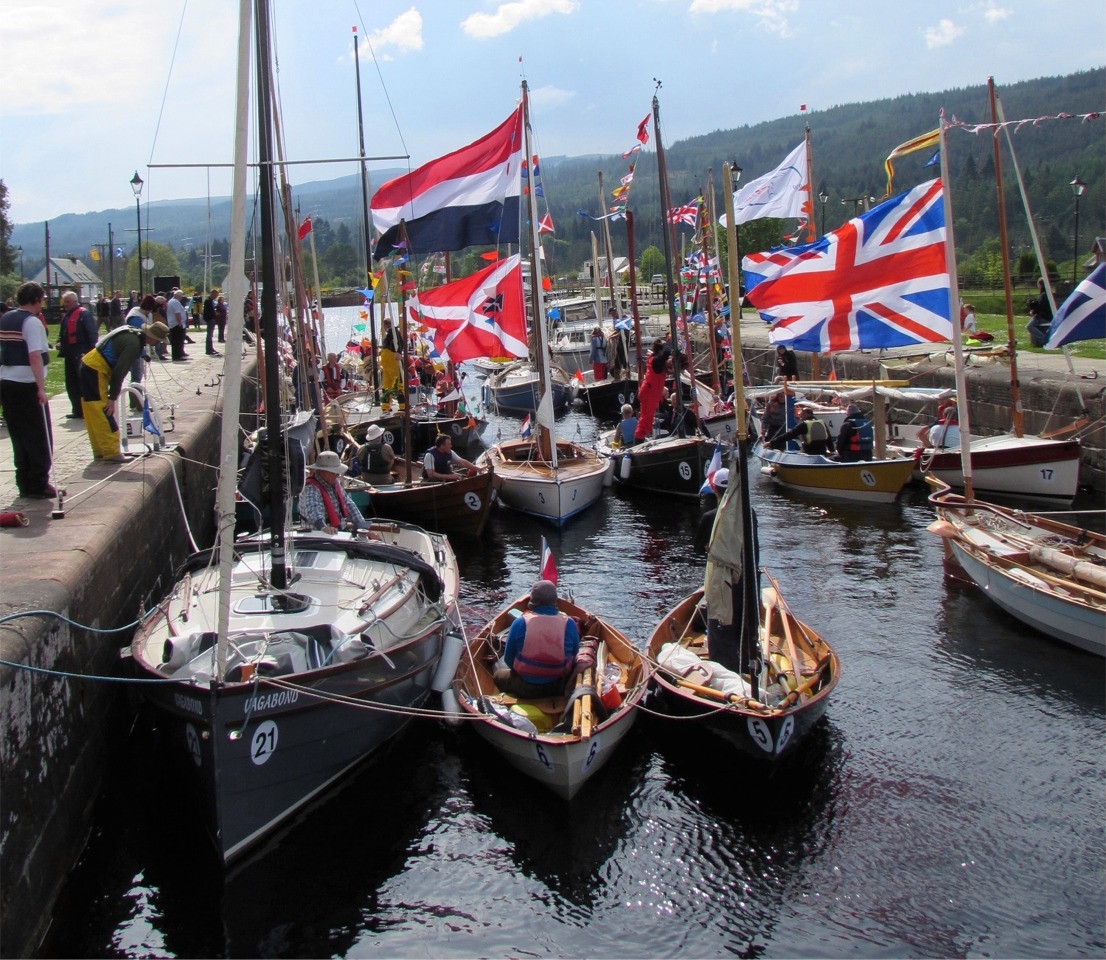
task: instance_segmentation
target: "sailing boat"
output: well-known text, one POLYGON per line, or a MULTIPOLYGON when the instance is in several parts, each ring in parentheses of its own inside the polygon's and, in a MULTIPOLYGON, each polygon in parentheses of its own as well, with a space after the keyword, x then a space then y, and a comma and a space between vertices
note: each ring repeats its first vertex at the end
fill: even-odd
MULTIPOLYGON (((377 525, 375 541, 345 535, 285 535, 285 482, 270 483, 270 535, 236 542, 232 540, 241 356, 228 349, 218 499, 220 543, 187 559, 169 596, 143 618, 129 649, 136 669, 148 683, 143 688, 165 732, 198 787, 207 826, 224 863, 238 857, 404 728, 428 696, 446 638, 458 629, 456 564, 446 539, 400 524, 377 525)), ((243 276, 250 1, 241 0, 231 271, 231 343, 241 338, 243 290, 234 291, 243 276)), ((261 225, 267 248, 273 236, 272 105, 268 2, 256 5, 261 225)), ((262 332, 270 416, 280 416, 275 257, 270 247, 263 258, 262 332)), ((284 476, 280 430, 268 430, 269 476, 284 476)))
MULTIPOLYGON (((792 752, 823 714, 840 675, 840 662, 828 643, 790 611, 775 580, 759 594, 753 511, 750 502, 747 462, 748 439, 743 378, 735 378, 738 444, 731 479, 718 510, 712 532, 703 587, 685 598, 659 622, 649 641, 649 655, 656 665, 654 684, 659 696, 653 705, 658 712, 695 720, 747 755, 774 763, 792 752)), ((725 167, 731 279, 738 276, 730 166, 725 167)), ((740 356, 740 326, 735 324, 734 356, 740 356)))
MULTIPOLYGON (((501 483, 499 498, 503 504, 524 513, 560 526, 599 500, 611 462, 593 450, 555 436, 554 404, 543 297, 540 256, 530 256, 531 276, 531 303, 535 350, 535 365, 538 376, 538 401, 535 412, 536 436, 508 439, 491 446, 476 463, 491 463, 501 483)), ((538 220, 534 190, 527 190, 531 249, 538 249, 538 220)), ((527 156, 531 156, 528 87, 524 80, 522 85, 523 125, 527 156)))
MULTIPOLYGON (((957 496, 944 483, 931 498, 938 518, 928 529, 944 539, 947 560, 952 561, 1000 607, 1044 635, 1099 656, 1106 656, 1106 536, 1036 514, 1014 511, 975 499, 974 471, 975 459, 965 435, 969 429, 970 413, 966 408, 961 415, 961 459, 965 495, 957 496)), ((1101 268, 1096 284, 1092 277, 1076 288, 1058 313, 1060 321, 1053 345, 1101 333, 1106 304, 1101 268), (1099 320, 1074 336, 1063 317, 1079 312, 1090 318, 1097 309, 1099 320)), ((956 328, 953 341, 957 365, 957 388, 965 396, 961 335, 956 328)), ((940 129, 942 166, 947 164, 945 144, 946 123, 942 117, 940 129)), ((950 269, 955 272, 951 229, 948 238, 950 269)))
MULTIPOLYGON (((620 451, 611 447, 618 431, 612 431, 603 435, 600 449, 610 454, 615 462, 614 477, 628 486, 651 491, 684 496, 698 496, 715 448, 714 441, 697 433, 689 434, 685 423, 679 339, 673 296, 667 296, 674 382, 672 393, 675 427, 668 436, 650 437, 620 451)), ((658 97, 654 95, 652 103, 662 214, 666 220, 662 231, 665 260, 666 289, 672 292, 672 246, 668 212, 671 207, 661 130, 658 97)))

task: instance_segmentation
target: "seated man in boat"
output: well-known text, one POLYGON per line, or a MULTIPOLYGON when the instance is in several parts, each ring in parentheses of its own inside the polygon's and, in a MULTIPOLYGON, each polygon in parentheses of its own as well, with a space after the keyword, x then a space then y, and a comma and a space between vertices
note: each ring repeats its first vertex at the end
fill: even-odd
POLYGON ((462 476, 454 471, 456 467, 464 468, 470 477, 476 475, 477 469, 475 465, 461 457, 452 449, 452 438, 445 434, 438 434, 433 446, 425 455, 423 461, 423 475, 425 479, 437 482, 450 482, 460 480, 462 476))
POLYGON ((838 457, 842 462, 854 462, 873 459, 874 431, 872 422, 864 417, 858 405, 850 402, 846 411, 846 418, 842 423, 836 442, 838 457))
POLYGON ((620 447, 629 447, 635 443, 635 434, 639 420, 634 414, 632 404, 626 403, 621 406, 621 419, 616 429, 612 446, 620 447))
POLYGON ((775 438, 785 429, 787 417, 786 404, 786 393, 780 392, 769 399, 765 405, 762 420, 761 438, 765 445, 778 450, 785 449, 786 445, 775 438))
POLYGON ((955 397, 948 397, 939 404, 937 412, 937 422, 919 434, 919 438, 924 446, 930 446, 940 448, 958 447, 960 443, 957 402, 955 397))
POLYGON ((313 530, 333 534, 349 525, 358 531, 367 531, 370 525, 341 485, 339 478, 348 471, 338 454, 329 450, 321 453, 307 469, 311 474, 298 497, 298 511, 300 520, 313 530))
POLYGON ((829 432, 824 422, 816 418, 812 407, 796 405, 796 412, 799 413, 800 419, 796 426, 789 430, 775 436, 773 441, 784 444, 791 439, 798 439, 805 454, 826 456, 833 452, 829 432))
POLYGON ((523 699, 537 699, 561 695, 567 678, 573 671, 580 644, 579 630, 575 621, 557 609, 557 592, 555 584, 547 580, 539 580, 532 587, 527 611, 513 622, 509 631, 503 656, 506 667, 495 669, 494 681, 501 691, 523 699))
POLYGON ((384 429, 377 424, 372 424, 366 429, 365 442, 356 453, 360 469, 359 479, 376 484, 393 482, 392 469, 395 458, 394 449, 384 440, 384 429))

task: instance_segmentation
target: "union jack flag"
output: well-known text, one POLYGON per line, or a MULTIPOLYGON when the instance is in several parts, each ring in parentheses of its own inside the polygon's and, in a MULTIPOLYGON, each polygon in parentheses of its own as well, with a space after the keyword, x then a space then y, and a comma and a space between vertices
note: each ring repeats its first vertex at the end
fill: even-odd
POLYGON ((691 203, 672 208, 668 212, 668 222, 675 224, 684 223, 694 228, 697 226, 698 212, 698 203, 691 203))
POLYGON ((946 236, 941 181, 937 178, 885 202, 814 243, 747 257, 743 262, 748 299, 772 327, 770 342, 813 352, 884 348, 950 340, 952 333, 945 245, 946 236))

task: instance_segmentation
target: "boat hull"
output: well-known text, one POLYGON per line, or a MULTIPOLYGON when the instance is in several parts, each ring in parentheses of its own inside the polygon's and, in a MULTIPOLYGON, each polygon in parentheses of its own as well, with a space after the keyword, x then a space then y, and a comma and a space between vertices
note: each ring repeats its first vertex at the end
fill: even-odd
MULTIPOLYGON (((539 381, 536 369, 530 364, 520 362, 489 376, 483 386, 485 406, 502 411, 526 413, 538 408, 539 381)), ((551 371, 552 381, 549 386, 554 412, 561 412, 575 397, 575 388, 557 367, 551 371)))
POLYGON ((347 482, 347 490, 363 514, 417 523, 431 530, 479 537, 485 528, 486 522, 496 499, 496 490, 502 481, 490 470, 482 470, 472 477, 462 476, 457 482, 433 483, 420 478, 408 485, 401 483, 370 486, 353 481, 347 482))
POLYGON ((758 442, 753 451, 777 481, 785 486, 819 497, 871 503, 892 503, 913 476, 915 461, 910 458, 849 462, 840 462, 821 456, 773 450, 758 442))
POLYGON ((680 496, 697 497, 706 477, 706 469, 715 451, 715 441, 697 437, 668 437, 646 440, 627 449, 609 451, 614 464, 614 478, 618 483, 632 488, 680 496))
POLYGON ((541 520, 561 526, 594 504, 601 495, 611 467, 610 461, 590 450, 564 441, 557 442, 558 462, 556 467, 540 458, 536 441, 526 438, 518 438, 493 445, 483 454, 477 464, 491 463, 499 483, 498 499, 503 505, 541 520))
MULTIPOLYGON (((996 437, 974 438, 970 445, 973 487, 975 494, 985 497, 1008 497, 1047 503, 1070 504, 1078 491, 1080 444, 1074 440, 1049 440, 1038 437, 1005 435, 996 437)), ((956 448, 924 451, 918 464, 923 474, 932 476, 953 488, 963 488, 964 482, 960 451, 956 448)))

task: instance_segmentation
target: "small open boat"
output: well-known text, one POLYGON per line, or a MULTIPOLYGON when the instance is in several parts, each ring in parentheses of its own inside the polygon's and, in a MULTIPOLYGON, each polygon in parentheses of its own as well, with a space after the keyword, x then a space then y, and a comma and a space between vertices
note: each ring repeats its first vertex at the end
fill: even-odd
POLYGON ((636 720, 636 708, 647 689, 652 671, 642 654, 617 628, 566 599, 558 598, 558 609, 578 621, 582 642, 595 637, 596 664, 578 675, 569 695, 539 700, 521 700, 498 690, 492 676, 510 625, 529 602, 528 594, 506 607, 471 640, 461 657, 453 688, 462 717, 475 722, 477 732, 502 754, 511 766, 545 785, 564 798, 570 800, 605 763, 636 720))
POLYGON ((912 477, 916 465, 914 458, 901 456, 891 458, 844 462, 821 455, 775 450, 757 441, 752 451, 764 465, 764 469, 783 485, 805 493, 827 498, 878 503, 892 503, 912 477))
POLYGON ((549 365, 547 378, 542 382, 540 366, 527 360, 519 360, 489 375, 483 386, 485 408, 501 411, 529 412, 537 409, 541 398, 547 388, 551 397, 553 410, 560 412, 576 398, 576 383, 560 367, 549 365))
POLYGON ((599 452, 610 457, 614 464, 613 477, 620 484, 632 488, 679 496, 697 497, 706 478, 707 470, 716 449, 716 441, 699 435, 688 436, 670 435, 643 440, 629 447, 612 447, 617 435, 617 429, 600 435, 599 452))
POLYGON ((1044 635, 1099 656, 1106 656, 1106 536, 1052 519, 980 501, 970 501, 944 487, 930 497, 939 517, 928 529, 944 539, 947 559, 953 562, 1001 608, 1044 635))
POLYGON ((707 606, 702 588, 685 598, 658 624, 649 642, 649 657, 655 663, 654 686, 659 695, 654 707, 673 716, 696 717, 712 731, 751 757, 774 761, 792 751, 823 714, 841 669, 835 652, 813 629, 792 614, 773 579, 770 586, 761 592, 759 638, 762 669, 758 679, 758 696, 754 698, 747 677, 725 668, 710 658, 707 641, 707 606))

